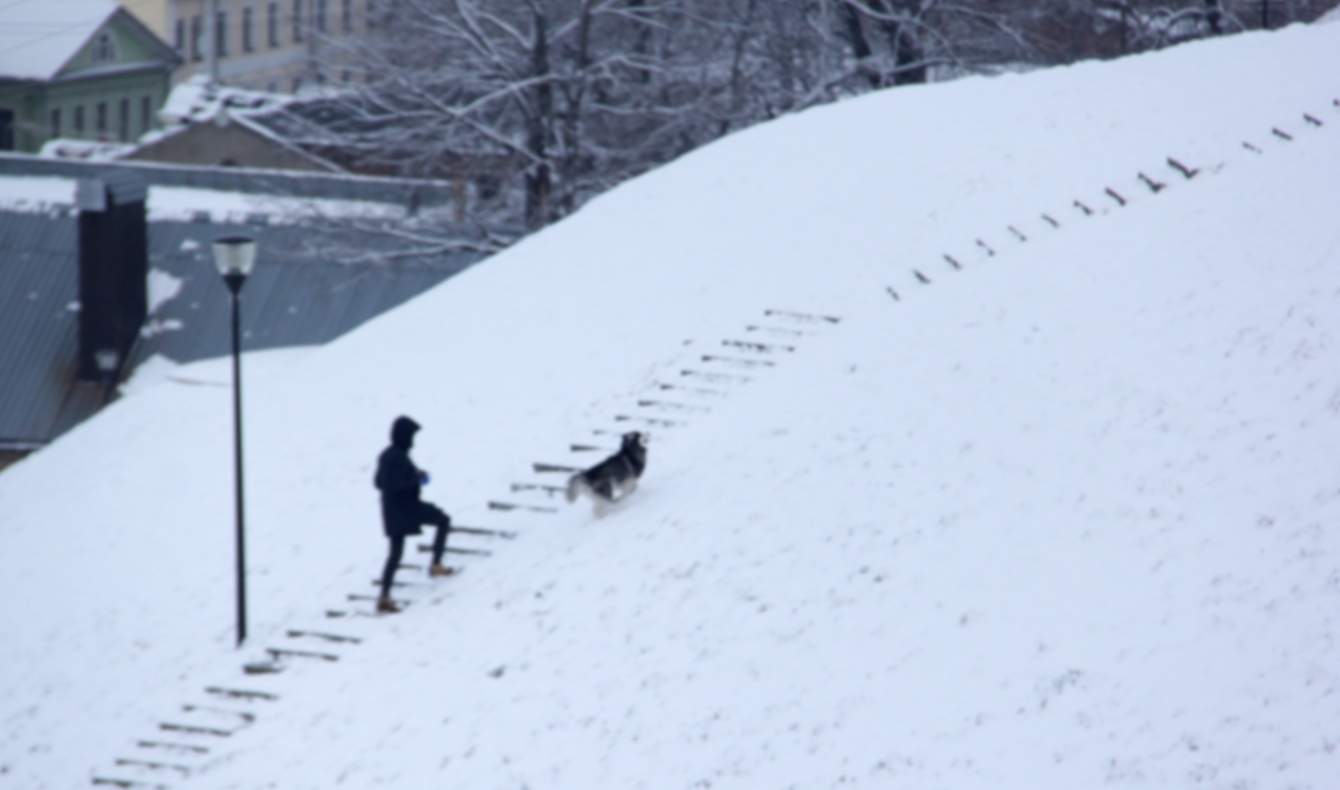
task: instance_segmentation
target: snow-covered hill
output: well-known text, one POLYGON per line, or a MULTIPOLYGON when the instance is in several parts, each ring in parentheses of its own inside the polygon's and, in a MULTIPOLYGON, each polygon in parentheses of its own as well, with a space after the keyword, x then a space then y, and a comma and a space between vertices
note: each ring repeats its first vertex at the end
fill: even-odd
POLYGON ((190 788, 465 787, 469 788, 1166 787, 1328 788, 1340 773, 1336 614, 1340 609, 1340 309, 1340 25, 1216 40, 1116 62, 893 91, 783 119, 722 141, 596 200, 583 211, 324 349, 249 355, 246 370, 250 640, 240 652, 233 643, 231 420, 227 365, 209 362, 136 383, 117 405, 0 477, 0 673, 0 786, 70 788, 104 777, 190 788), (459 558, 464 574, 440 583, 403 571, 410 608, 398 617, 325 617, 362 608, 385 550, 369 475, 392 418, 405 412, 425 424, 414 457, 435 475, 426 493, 466 524, 519 531, 516 540, 456 539, 493 556, 459 558), (635 498, 603 519, 516 485, 559 483, 530 464, 592 462, 571 444, 613 445, 608 431, 652 426, 649 472, 635 498), (272 647, 330 653, 339 661, 295 657, 277 677, 244 677, 239 667, 272 647), (226 699, 208 688, 266 691, 276 699, 226 699), (358 637, 358 643, 288 636, 290 629, 358 637), (230 735, 161 730, 163 723, 203 725, 230 735), (489 509, 490 500, 558 510, 489 509), (1168 159, 1199 171, 1188 181, 1168 159))

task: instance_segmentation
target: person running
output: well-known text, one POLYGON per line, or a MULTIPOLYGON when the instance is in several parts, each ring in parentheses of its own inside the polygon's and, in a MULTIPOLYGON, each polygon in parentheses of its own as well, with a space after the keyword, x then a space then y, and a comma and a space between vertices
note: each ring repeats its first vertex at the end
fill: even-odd
POLYGON ((421 488, 429 482, 429 475, 415 465, 408 455, 420 425, 408 417, 400 416, 393 423, 391 430, 391 445, 380 454, 374 481, 376 488, 380 490, 384 531, 389 541, 389 551, 381 581, 381 593, 377 603, 377 612, 394 613, 400 611, 390 594, 395 574, 402 560, 405 541, 408 536, 420 534, 422 524, 436 525, 437 529, 432 546, 432 563, 429 569, 429 576, 448 576, 452 571, 441 563, 451 522, 449 515, 435 505, 421 500, 421 488))

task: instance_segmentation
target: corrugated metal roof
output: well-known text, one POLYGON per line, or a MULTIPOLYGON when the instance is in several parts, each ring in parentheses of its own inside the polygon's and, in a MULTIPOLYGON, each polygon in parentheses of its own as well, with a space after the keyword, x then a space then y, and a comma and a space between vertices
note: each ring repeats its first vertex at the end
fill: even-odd
MULTIPOLYGON (((397 242, 386 236, 337 227, 162 221, 148 223, 150 276, 180 281, 177 294, 157 305, 128 356, 126 372, 155 353, 182 363, 231 353, 230 296, 212 262, 211 241, 224 235, 252 235, 258 242, 257 265, 242 292, 243 350, 324 343, 437 284, 480 259, 477 253, 398 259, 391 263, 343 263, 312 252, 324 248, 394 252, 397 242)), ((95 411, 102 404, 100 387, 75 382, 78 326, 77 218, 70 212, 26 213, 0 211, 0 443, 46 443, 95 411)))
POLYGON ((150 269, 179 280, 181 288, 175 297, 156 308, 129 359, 135 364, 157 353, 181 363, 231 353, 230 297, 212 261, 211 242, 223 235, 249 235, 257 239, 257 263, 241 294, 244 350, 324 343, 437 284, 478 260, 478 255, 461 254, 389 263, 344 263, 313 257, 308 249, 318 234, 331 245, 360 245, 359 249, 390 249, 387 240, 336 228, 255 225, 245 226, 208 223, 156 222, 150 224, 150 269))
POLYGON ((55 434, 59 414, 69 395, 75 376, 75 352, 78 334, 77 313, 70 309, 77 298, 77 274, 72 245, 77 223, 73 217, 32 214, 4 214, 0 220, 0 441, 40 441, 55 434))

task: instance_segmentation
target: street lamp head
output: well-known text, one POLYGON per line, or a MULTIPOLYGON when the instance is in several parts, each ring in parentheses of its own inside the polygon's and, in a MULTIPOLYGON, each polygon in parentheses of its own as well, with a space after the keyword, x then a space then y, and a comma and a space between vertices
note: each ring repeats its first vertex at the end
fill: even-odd
POLYGON ((255 242, 252 238, 241 236, 229 236, 216 239, 213 243, 213 254, 217 268, 232 291, 237 294, 242 284, 253 268, 255 257, 255 242))

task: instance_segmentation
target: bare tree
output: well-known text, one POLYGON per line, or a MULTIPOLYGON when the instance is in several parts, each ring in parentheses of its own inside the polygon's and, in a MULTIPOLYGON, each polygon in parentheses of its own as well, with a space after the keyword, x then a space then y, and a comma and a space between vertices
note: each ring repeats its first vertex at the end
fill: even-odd
POLYGON ((980 71, 1108 57, 1256 26, 1248 13, 1269 3, 1277 20, 1326 10, 1336 0, 381 0, 377 30, 337 56, 366 76, 321 126, 340 157, 386 173, 454 179, 473 188, 470 219, 483 223, 485 244, 499 244, 498 226, 537 228, 573 211, 592 195, 723 135, 765 119, 858 93, 980 71))
POLYGON ((697 20, 678 10, 676 3, 651 0, 400 0, 389 9, 377 33, 357 52, 368 81, 343 99, 347 116, 339 131, 364 159, 402 173, 457 178, 521 179, 525 225, 536 228, 574 209, 587 196, 676 153, 684 141, 675 135, 700 117, 695 110, 712 91, 708 70, 679 39, 697 20))

